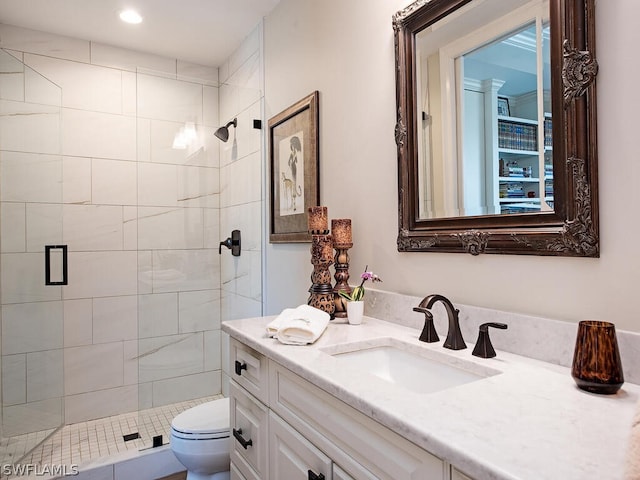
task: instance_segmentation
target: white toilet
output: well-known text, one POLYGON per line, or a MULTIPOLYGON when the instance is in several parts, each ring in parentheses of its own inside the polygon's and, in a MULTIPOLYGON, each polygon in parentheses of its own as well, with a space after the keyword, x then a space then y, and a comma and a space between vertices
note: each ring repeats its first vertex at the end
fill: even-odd
POLYGON ((187 469, 187 480, 228 480, 230 476, 230 421, 229 398, 222 398, 193 407, 181 413, 174 418, 171 425, 170 446, 176 457, 187 469))

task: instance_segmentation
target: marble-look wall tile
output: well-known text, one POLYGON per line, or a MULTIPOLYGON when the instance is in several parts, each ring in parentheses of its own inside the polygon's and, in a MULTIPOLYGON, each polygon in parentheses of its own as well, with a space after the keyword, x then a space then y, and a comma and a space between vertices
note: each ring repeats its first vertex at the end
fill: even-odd
POLYGON ((62 398, 56 398, 16 405, 3 407, 3 436, 8 437, 57 428, 64 423, 63 410, 63 402, 62 398))
POLYGON ((151 162, 151 119, 136 118, 137 132, 137 162, 151 162))
POLYGON ((126 385, 137 385, 139 378, 138 372, 139 368, 138 351, 138 339, 136 335, 136 340, 128 340, 123 342, 124 364, 124 368, 123 383, 126 385))
POLYGON ((181 292, 178 297, 179 310, 178 308, 179 333, 183 333, 212 330, 216 330, 220 329, 220 290, 202 290, 204 291, 181 292))
POLYGON ((59 349, 63 344, 63 306, 61 301, 41 302, 4 305, 2 311, 2 355, 59 349))
POLYGON ((137 77, 135 73, 123 71, 122 73, 122 104, 121 111, 123 115, 132 116, 136 116, 137 112, 137 77))
POLYGON ((119 387, 123 385, 123 342, 112 342, 114 343, 65 348, 64 353, 64 390, 66 395, 71 395, 119 387))
POLYGON ((53 83, 61 88, 64 93, 62 97, 62 107, 117 114, 122 114, 122 76, 119 70, 86 64, 74 61, 63 60, 39 55, 25 54, 24 59, 25 64, 53 83))
POLYGON ((220 370, 162 380, 153 382, 153 407, 184 401, 190 399, 214 395, 221 393, 221 379, 220 370))
POLYGON ((62 119, 62 150, 65 155, 74 156, 95 157, 125 160, 135 160, 137 151, 136 140, 136 118, 105 113, 63 108, 61 113, 62 119))
POLYGON ((91 179, 92 203, 96 204, 113 205, 136 205, 137 201, 137 171, 136 162, 99 159, 92 159, 91 165, 92 173, 91 179))
POLYGON ((209 250, 173 250, 169 251, 153 251, 153 291, 158 292, 206 290, 217 289, 220 285, 220 279, 217 273, 219 268, 219 256, 217 251, 209 250))
POLYGON ((95 42, 91 42, 91 64, 98 65, 136 73, 140 68, 176 75, 176 60, 164 57, 131 50, 103 44, 95 42))
POLYGON ((138 250, 138 206, 123 206, 123 250, 138 250))
POLYGON ((5 406, 26 403, 27 394, 26 381, 26 354, 18 354, 14 355, 3 355, 1 363, 2 379, 2 405, 5 406))
POLYGON ((127 340, 135 340, 138 336, 138 301, 137 296, 133 295, 128 296, 97 298, 93 300, 93 344, 106 343, 127 340))
POLYGON ((55 245, 64 243, 63 234, 63 209, 61 204, 55 204, 26 203, 26 243, 27 251, 32 252, 44 252, 45 245, 55 245))
POLYGON ((140 117, 152 119, 173 121, 183 123, 187 122, 202 123, 202 109, 203 89, 202 85, 190 82, 181 81, 147 75, 139 74, 138 81, 137 112, 140 117))
POLYGON ((64 393, 63 388, 63 349, 59 348, 60 349, 28 353, 26 366, 27 370, 26 381, 27 379, 27 402, 41 401, 47 399, 63 397, 64 393))
POLYGON ((203 210, 199 208, 151 207, 138 207, 138 247, 142 249, 192 249, 203 248, 203 210))
POLYGON ((221 370, 222 365, 221 362, 221 331, 219 330, 204 331, 204 370, 206 371, 221 370))
POLYGON ((177 206, 177 165, 146 163, 138 163, 138 199, 139 205, 146 206, 177 206))
POLYGON ((134 411, 138 410, 138 388, 134 385, 105 389, 72 395, 67 395, 64 400, 65 420, 66 425, 80 422, 134 411))
POLYGON ((220 230, 223 236, 226 232, 230 232, 234 229, 239 229, 242 233, 242 250, 258 251, 261 249, 262 221, 262 206, 261 202, 252 202, 224 208, 220 210, 220 230))
POLYGON ((72 347, 92 344, 93 340, 93 301, 90 299, 80 299, 76 300, 66 300, 63 302, 64 314, 64 347, 72 347))
POLYGON ((0 245, 2 253, 15 252, 26 252, 26 208, 25 203, 7 203, 3 202, 0 206, 0 245))
POLYGON ((25 67, 25 89, 24 101, 34 104, 47 105, 58 108, 62 106, 62 89, 50 80, 31 68, 25 67))
POLYGON ((150 338, 140 338, 139 343, 139 368, 140 382, 146 382, 184 376, 202 372, 204 364, 203 332, 150 338))
POLYGON ((260 59, 259 52, 255 52, 252 56, 247 59, 234 74, 220 85, 221 96, 220 99, 220 119, 232 118, 237 112, 241 112, 257 101, 262 97, 262 92, 260 88, 260 59))
POLYGON ((138 282, 137 252, 125 251, 102 251, 100 252, 70 252, 68 256, 68 272, 69 284, 63 288, 64 299, 117 296, 130 295, 136 294, 138 282))
POLYGON ((138 319, 139 327, 138 333, 140 338, 147 338, 173 335, 178 333, 178 293, 166 293, 162 294, 139 295, 138 319))
POLYGON ((230 56, 225 63, 225 72, 220 74, 220 81, 225 82, 229 80, 229 77, 236 73, 246 62, 250 58, 256 55, 260 50, 260 38, 262 29, 262 25, 260 23, 243 41, 239 48, 234 52, 230 56))
POLYGON ((153 251, 147 251, 139 250, 138 253, 138 294, 149 294, 153 292, 153 251))
POLYGON ((215 208, 219 208, 219 168, 214 168, 187 166, 180 166, 177 170, 177 184, 178 205, 185 207, 194 207, 215 208))
POLYGON ((253 120, 262 118, 260 101, 254 101, 250 106, 238 114, 234 115, 237 119, 238 127, 230 132, 230 137, 227 143, 221 144, 220 163, 221 167, 229 164, 252 153, 258 152, 261 148, 262 134, 263 130, 253 128, 253 120))
POLYGON ((211 248, 215 249, 219 247, 219 242, 223 240, 220 236, 220 227, 219 223, 220 211, 219 209, 203 209, 204 235, 204 248, 211 248))
POLYGON ((0 295, 3 305, 7 304, 31 302, 43 302, 61 299, 61 287, 51 286, 46 286, 43 280, 45 273, 44 257, 42 253, 8 253, 1 255, 0 262, 2 266, 0 273, 1 278, 0 287, 0 295))
POLYGON ((89 42, 69 37, 37 31, 0 23, 0 47, 2 48, 38 54, 80 62, 89 63, 90 59, 90 53, 89 42))
POLYGON ((204 85, 214 86, 214 87, 218 85, 218 69, 214 67, 206 66, 192 63, 180 60, 177 60, 177 79, 200 83, 204 85))
POLYGON ((25 82, 24 77, 24 67, 21 61, 6 52, 0 52, 0 98, 7 100, 24 101, 25 95, 24 86, 25 82))
POLYGON ((62 157, 58 155, 47 155, 28 153, 22 153, 10 151, 2 151, 0 158, 0 200, 11 202, 33 202, 60 203, 62 199, 62 178, 63 164, 62 157))
POLYGON ((220 179, 221 207, 229 207, 251 202, 260 202, 262 195, 261 152, 257 151, 234 162, 227 164, 220 169, 220 179))
POLYGON ((74 204, 89 204, 92 200, 92 159, 87 157, 68 157, 66 156, 62 158, 62 199, 63 203, 74 204))
POLYGON ((0 144, 3 150, 17 152, 27 152, 57 155, 61 153, 61 143, 60 139, 61 125, 61 113, 59 107, 2 100, 0 104, 0 110, 4 113, 0 118, 0 144))
POLYGON ((123 250, 123 212, 122 207, 113 205, 63 205, 63 219, 62 223, 64 235, 63 242, 69 246, 69 251, 90 251, 123 250))
POLYGON ((203 123, 208 127, 212 127, 212 130, 207 130, 207 134, 211 135, 221 124, 219 120, 218 108, 219 104, 219 87, 205 86, 203 89, 203 123))
POLYGON ((258 300, 252 299, 233 293, 228 292, 223 290, 221 293, 221 320, 223 321, 253 317, 262 315, 262 302, 258 300))

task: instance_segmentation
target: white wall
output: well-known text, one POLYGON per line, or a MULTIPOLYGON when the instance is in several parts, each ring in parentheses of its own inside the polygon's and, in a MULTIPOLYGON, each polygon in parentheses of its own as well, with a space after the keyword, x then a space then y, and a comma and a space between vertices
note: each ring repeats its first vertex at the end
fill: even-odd
MULTIPOLYGON (((640 163, 637 159, 636 123, 640 94, 635 81, 640 73, 640 65, 633 61, 635 45, 640 44, 640 31, 635 25, 640 6, 636 0, 596 1, 597 55, 600 65, 598 87, 599 166, 601 257, 596 259, 486 255, 475 257, 464 254, 424 253, 398 253, 396 247, 397 221, 397 163, 393 133, 396 115, 392 14, 412 2, 405 0, 378 1, 362 0, 283 0, 265 20, 265 118, 271 117, 314 90, 320 91, 320 160, 321 204, 328 206, 331 218, 353 218, 354 246, 350 252, 352 281, 366 264, 383 278, 385 290, 420 296, 439 292, 456 302, 549 317, 574 322, 587 318, 614 321, 621 329, 640 331, 640 321, 635 303, 640 277, 640 259, 634 241, 640 233, 638 218, 640 163)), ((311 269, 308 244, 267 244, 266 255, 265 313, 271 314, 306 301, 311 269)))

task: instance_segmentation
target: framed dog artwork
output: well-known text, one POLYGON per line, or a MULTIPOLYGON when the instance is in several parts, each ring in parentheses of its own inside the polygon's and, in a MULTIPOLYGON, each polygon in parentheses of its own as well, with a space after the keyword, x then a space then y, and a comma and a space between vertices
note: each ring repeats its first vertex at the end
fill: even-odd
POLYGON ((270 177, 270 243, 278 243, 311 242, 311 237, 308 232, 307 215, 307 207, 319 205, 319 156, 318 107, 319 92, 315 91, 280 113, 271 118, 268 122, 270 177))

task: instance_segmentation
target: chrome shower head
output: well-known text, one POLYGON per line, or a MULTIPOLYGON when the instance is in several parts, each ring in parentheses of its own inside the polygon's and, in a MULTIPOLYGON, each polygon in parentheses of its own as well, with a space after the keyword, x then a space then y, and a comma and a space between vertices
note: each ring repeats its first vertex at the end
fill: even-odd
POLYGON ((237 127, 237 118, 234 118, 233 120, 228 123, 224 126, 217 129, 214 134, 215 136, 224 142, 228 142, 227 141, 229 137, 229 128, 230 126, 237 127))

